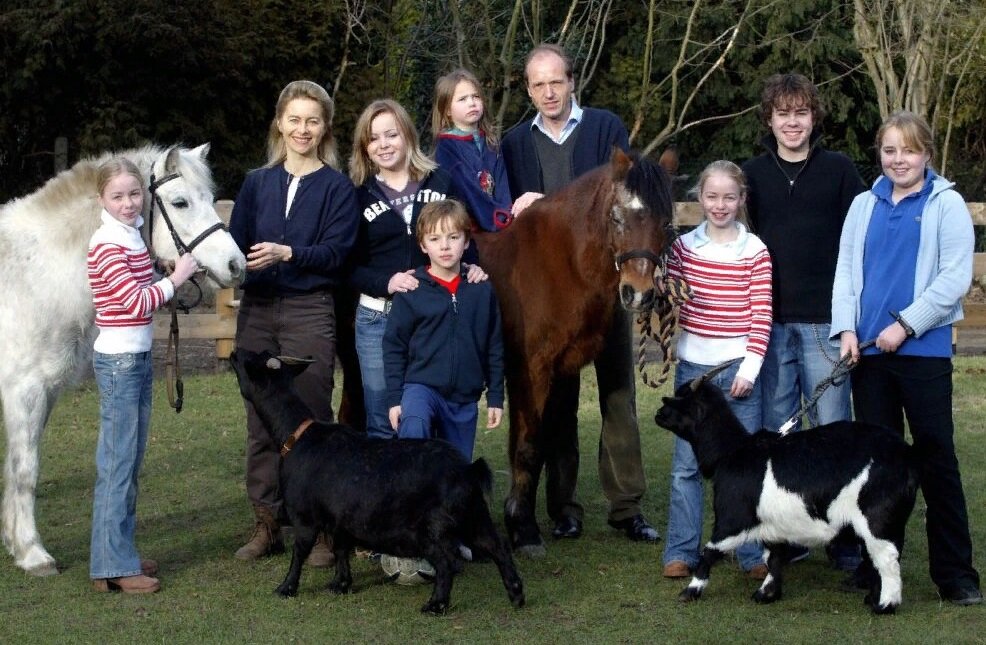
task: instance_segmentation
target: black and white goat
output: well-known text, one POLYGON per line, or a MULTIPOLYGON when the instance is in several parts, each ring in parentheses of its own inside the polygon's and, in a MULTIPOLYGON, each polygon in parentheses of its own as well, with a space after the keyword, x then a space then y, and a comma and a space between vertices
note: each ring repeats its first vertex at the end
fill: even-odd
POLYGON ((276 592, 284 597, 297 594, 301 568, 321 531, 331 534, 337 572, 327 588, 337 594, 352 591, 350 556, 355 545, 401 557, 426 558, 435 569, 434 591, 422 611, 442 614, 448 609, 453 577, 462 567, 460 548, 465 542, 473 551, 488 554, 498 568, 510 602, 517 608, 525 603, 523 585, 507 545, 495 529, 487 502, 493 475, 482 458, 471 464, 449 443, 437 440, 375 440, 344 425, 317 422, 292 388, 293 378, 310 363, 237 349, 230 358, 244 398, 251 402, 284 456, 280 471, 280 491, 296 537, 289 572, 276 592))
POLYGON ((725 366, 721 366, 679 388, 673 397, 665 397, 654 421, 691 444, 703 476, 714 481, 714 530, 689 584, 678 596, 683 602, 698 599, 707 585, 711 567, 727 552, 746 542, 758 540, 764 544, 769 573, 752 599, 765 604, 781 599, 782 567, 788 560, 788 548, 795 544, 809 546, 827 544, 843 532, 853 531, 862 541, 865 549, 863 568, 875 567, 866 601, 875 613, 893 613, 900 604, 902 592, 899 558, 903 547, 906 523, 914 505, 919 475, 906 442, 890 429, 857 422, 838 422, 787 435, 763 431, 749 436, 731 411, 722 392, 707 381, 725 366))

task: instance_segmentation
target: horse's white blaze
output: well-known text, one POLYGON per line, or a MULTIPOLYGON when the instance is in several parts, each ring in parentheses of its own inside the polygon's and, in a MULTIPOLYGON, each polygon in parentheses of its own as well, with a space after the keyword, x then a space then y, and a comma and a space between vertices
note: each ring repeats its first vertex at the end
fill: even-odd
POLYGON ((631 199, 626 203, 626 207, 633 210, 642 210, 646 208, 645 204, 643 202, 640 197, 634 194, 631 194, 631 199))
MULTIPOLYGON (((86 270, 87 242, 100 223, 96 189, 96 167, 110 155, 83 161, 49 181, 38 191, 0 207, 0 290, 5 296, 0 311, 0 392, 7 435, 7 456, 4 469, 4 486, 2 539, 18 566, 32 573, 42 575, 56 573, 55 561, 45 550, 35 524, 34 503, 38 477, 39 443, 49 414, 61 390, 89 371, 95 334, 94 313, 86 270)), ((160 193, 186 244, 219 220, 214 209, 210 173, 205 161, 207 144, 191 151, 180 149, 168 156, 163 149, 150 146, 120 153, 135 162, 147 181, 152 172, 159 178, 177 170, 182 177, 165 184, 160 193), (168 204, 179 193, 188 205, 179 211, 168 204)), ((237 281, 244 272, 245 258, 227 233, 215 232, 193 252, 198 262, 225 285, 237 281)), ((154 251, 164 259, 174 259, 177 254, 160 214, 154 223, 154 251)), ((151 201, 145 198, 145 222, 151 201)))

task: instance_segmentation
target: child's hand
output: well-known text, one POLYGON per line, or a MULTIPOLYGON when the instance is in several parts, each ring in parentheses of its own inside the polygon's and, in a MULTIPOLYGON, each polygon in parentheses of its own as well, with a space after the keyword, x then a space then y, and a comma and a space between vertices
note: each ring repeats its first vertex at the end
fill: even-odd
POLYGON ((490 429, 496 428, 500 425, 504 409, 491 407, 488 410, 488 419, 487 428, 490 429))
POLYGON ((191 253, 184 253, 175 263, 175 267, 169 278, 176 288, 180 286, 190 278, 198 269, 198 264, 191 253))
POLYGON ((399 406, 394 406, 389 409, 389 419, 392 429, 396 432, 398 429, 401 413, 401 406, 397 405, 399 406))
POLYGON ((736 376, 731 386, 730 394, 734 398, 745 398, 751 394, 753 387, 753 383, 742 377, 736 376))

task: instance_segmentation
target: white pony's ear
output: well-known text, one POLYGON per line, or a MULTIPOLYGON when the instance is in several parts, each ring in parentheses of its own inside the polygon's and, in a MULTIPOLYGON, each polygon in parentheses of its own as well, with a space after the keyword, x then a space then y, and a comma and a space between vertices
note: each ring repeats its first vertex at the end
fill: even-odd
POLYGON ((178 165, 180 152, 179 147, 176 146, 169 148, 166 154, 165 165, 165 173, 171 173, 176 172, 178 165))
POLYGON ((207 161, 207 156, 210 150, 211 143, 207 142, 195 148, 191 151, 193 155, 198 155, 203 162, 207 161))

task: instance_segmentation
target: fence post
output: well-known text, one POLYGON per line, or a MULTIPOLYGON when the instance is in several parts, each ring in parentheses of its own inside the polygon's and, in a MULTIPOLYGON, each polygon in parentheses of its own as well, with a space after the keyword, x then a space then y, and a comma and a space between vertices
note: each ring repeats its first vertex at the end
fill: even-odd
MULTIPOLYGON (((235 289, 231 288, 225 288, 216 292, 215 306, 217 318, 221 321, 226 321, 230 323, 232 329, 235 329, 235 322, 237 307, 237 303, 234 302, 234 297, 235 289)), ((235 347, 235 339, 231 338, 216 338, 216 355, 218 359, 227 360, 235 347)))

